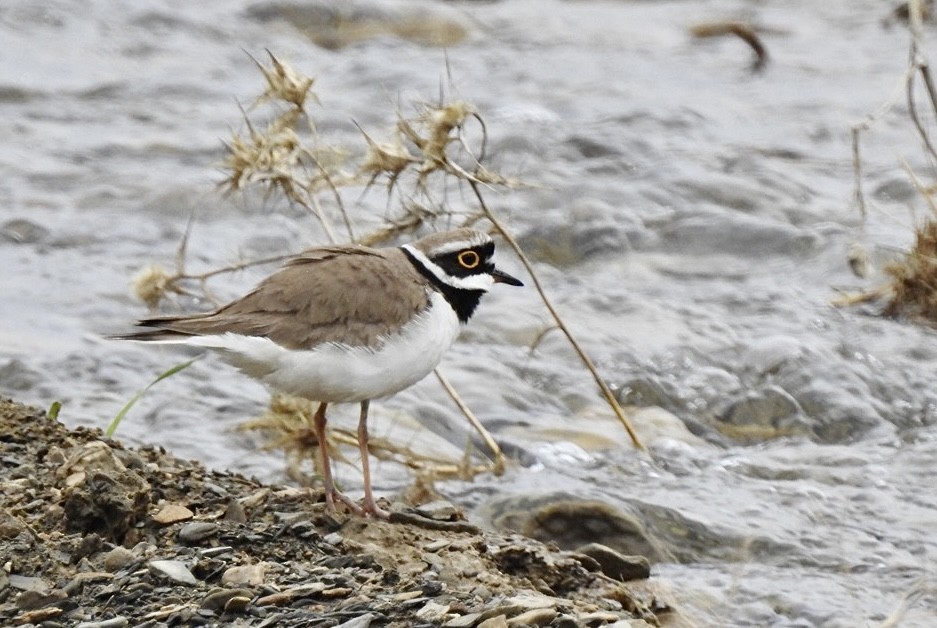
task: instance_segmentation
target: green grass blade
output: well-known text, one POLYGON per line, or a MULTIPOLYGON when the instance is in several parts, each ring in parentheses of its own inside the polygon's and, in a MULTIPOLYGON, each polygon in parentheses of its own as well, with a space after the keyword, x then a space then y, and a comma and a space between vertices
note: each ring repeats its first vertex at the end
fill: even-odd
POLYGON ((63 404, 59 401, 54 401, 47 412, 47 416, 49 419, 54 421, 58 419, 59 414, 63 404))
POLYGON ((174 375, 188 367, 202 356, 196 356, 196 357, 174 366, 163 373, 134 395, 121 409, 107 428, 105 433, 108 438, 112 437, 120 423, 133 406, 156 384, 174 375))

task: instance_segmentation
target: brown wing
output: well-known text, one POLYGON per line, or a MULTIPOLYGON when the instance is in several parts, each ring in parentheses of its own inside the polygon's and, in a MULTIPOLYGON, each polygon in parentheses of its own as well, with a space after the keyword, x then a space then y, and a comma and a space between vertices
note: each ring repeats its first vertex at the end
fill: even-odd
POLYGON ((229 332, 249 336, 264 336, 289 349, 303 349, 327 342, 339 342, 374 346, 382 335, 396 331, 428 304, 425 282, 399 249, 374 249, 358 246, 313 248, 296 257, 246 295, 211 313, 188 316, 155 318, 139 321, 140 325, 161 328, 136 335, 136 339, 166 340, 176 335, 209 335, 229 332))

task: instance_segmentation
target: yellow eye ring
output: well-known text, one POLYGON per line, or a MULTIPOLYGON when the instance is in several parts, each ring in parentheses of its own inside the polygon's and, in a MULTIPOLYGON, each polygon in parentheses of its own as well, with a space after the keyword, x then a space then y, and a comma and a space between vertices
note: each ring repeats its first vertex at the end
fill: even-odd
POLYGON ((477 252, 470 250, 460 252, 457 258, 459 263, 463 268, 470 269, 474 269, 479 265, 481 260, 479 255, 477 252))

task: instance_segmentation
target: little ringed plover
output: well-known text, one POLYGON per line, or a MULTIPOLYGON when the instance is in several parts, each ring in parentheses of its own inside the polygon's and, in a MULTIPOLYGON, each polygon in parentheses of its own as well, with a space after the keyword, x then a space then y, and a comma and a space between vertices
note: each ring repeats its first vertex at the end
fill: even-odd
POLYGON ((194 345, 219 351, 224 359, 272 389, 319 402, 313 425, 319 443, 327 508, 333 509, 338 498, 356 513, 387 518, 388 513, 377 505, 372 492, 368 456, 367 416, 370 400, 397 393, 421 380, 434 369, 476 309, 483 294, 497 282, 521 287, 521 281, 494 267, 494 244, 487 234, 466 228, 433 234, 397 248, 376 249, 358 245, 324 246, 307 250, 291 260, 244 296, 208 313, 143 319, 137 325, 152 328, 116 337, 127 340, 194 345), (338 491, 333 484, 325 433, 327 404, 342 402, 360 402, 358 433, 365 495, 363 509, 338 491))

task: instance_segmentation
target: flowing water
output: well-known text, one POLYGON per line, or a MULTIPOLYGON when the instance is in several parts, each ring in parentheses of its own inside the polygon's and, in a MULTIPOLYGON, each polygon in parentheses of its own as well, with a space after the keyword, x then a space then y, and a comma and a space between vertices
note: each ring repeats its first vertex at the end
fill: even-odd
MULTIPOLYGON (((147 312, 128 289, 132 274, 151 262, 170 266, 190 213, 197 209, 188 263, 196 271, 249 257, 296 250, 323 238, 305 214, 259 198, 224 198, 215 191, 223 142, 263 86, 253 61, 268 49, 317 79, 317 129, 332 142, 361 145, 353 120, 376 134, 393 123, 395 108, 437 98, 449 64, 457 96, 474 102, 488 124, 491 164, 532 186, 487 197, 528 247, 550 296, 624 402, 640 406, 635 418, 652 456, 637 455, 560 334, 551 332, 529 349, 549 320, 533 290, 500 288, 491 294, 442 367, 481 419, 526 462, 501 477, 439 484, 443 493, 471 508, 474 518, 499 522, 532 501, 598 500, 638 521, 653 541, 655 574, 697 626, 821 626, 936 625, 937 496, 932 480, 937 461, 937 337, 923 327, 875 316, 874 308, 836 309, 829 304, 838 289, 869 289, 884 280, 880 273, 859 281, 845 262, 850 243, 863 241, 877 267, 912 240, 913 216, 926 210, 900 161, 927 177, 928 167, 898 87, 907 63, 907 31, 901 24, 882 24, 893 7, 874 0, 789 1, 569 1, 309 3, 304 10, 247 1, 126 3, 6 0, 0 14, 0 393, 44 407, 60 399, 64 422, 104 427, 133 393, 186 355, 174 349, 127 346, 102 339, 147 312), (737 38, 694 39, 691 26, 715 20, 745 20, 758 25, 770 59, 762 73, 751 72, 751 51, 737 38), (850 128, 897 93, 894 105, 863 138, 864 185, 871 211, 864 228, 855 203, 850 128), (368 24, 350 41, 317 31, 341 8, 343 21, 368 24), (425 45, 420 28, 437 28, 449 38, 447 49, 425 45)), ((208 464, 282 481, 283 459, 234 427, 266 406, 267 391, 211 358, 158 385, 136 406, 119 430, 125 440, 158 444, 208 464)), ((432 438, 412 420, 463 431, 460 417, 432 377, 374 408, 373 433, 412 443, 432 438)), ((268 269, 245 270, 211 284, 216 293, 234 297, 268 269)), ((400 467, 380 465, 378 488, 393 490, 409 477, 400 467)), ((382 214, 380 192, 348 201, 382 214)), ((521 266, 502 246, 499 261, 511 273, 521 266)), ((453 188, 448 202, 471 207, 470 195, 453 188)), ((354 408, 343 408, 336 420, 354 420, 354 408)))

